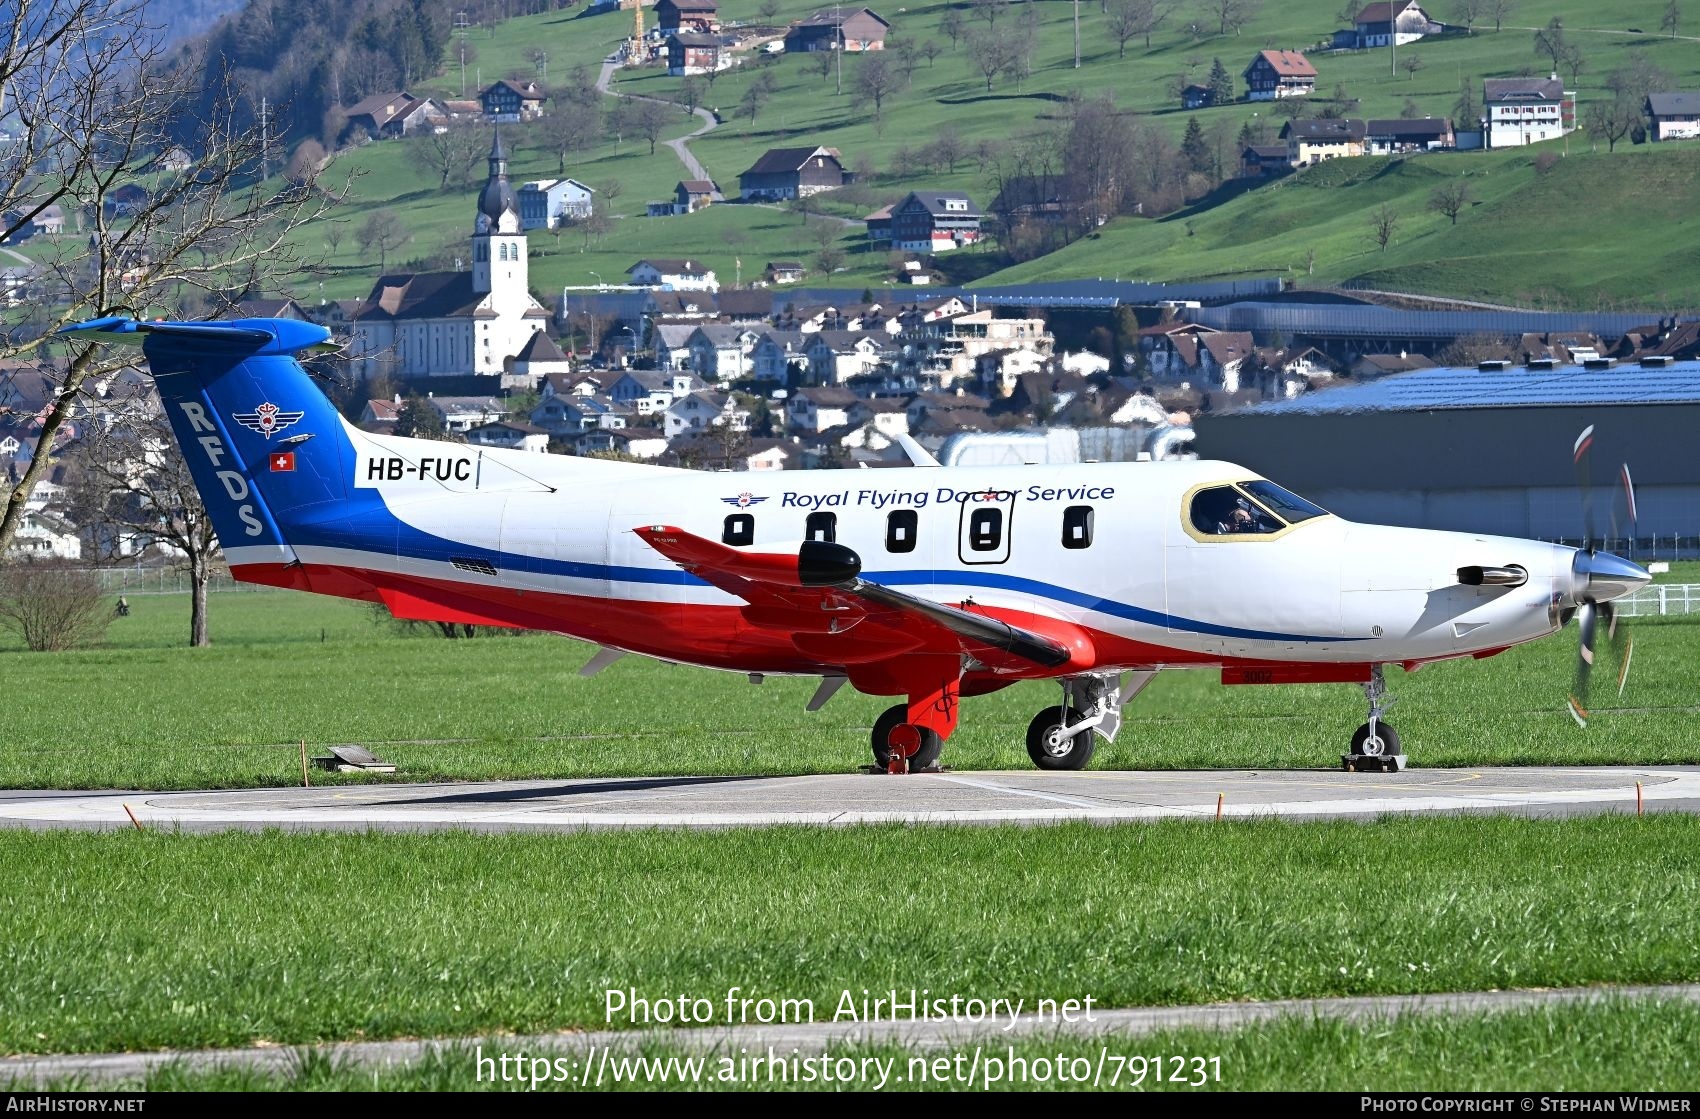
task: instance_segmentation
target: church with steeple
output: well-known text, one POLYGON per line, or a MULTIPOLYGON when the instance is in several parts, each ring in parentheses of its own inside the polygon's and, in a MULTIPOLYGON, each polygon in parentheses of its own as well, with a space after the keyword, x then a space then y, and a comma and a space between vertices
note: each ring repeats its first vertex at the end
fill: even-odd
POLYGON ((353 313, 351 354, 355 371, 365 379, 387 372, 403 378, 478 375, 501 376, 548 322, 548 311, 530 295, 528 284, 528 250, 518 202, 507 175, 507 158, 498 127, 489 157, 489 176, 480 193, 471 239, 470 270, 381 276, 353 313))

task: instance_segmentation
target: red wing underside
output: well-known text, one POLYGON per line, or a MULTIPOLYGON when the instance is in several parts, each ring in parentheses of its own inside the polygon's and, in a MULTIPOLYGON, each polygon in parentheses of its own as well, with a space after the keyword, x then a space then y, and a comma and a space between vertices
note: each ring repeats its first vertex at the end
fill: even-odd
POLYGON ((825 663, 852 666, 909 654, 967 655, 995 674, 1015 676, 1050 676, 1063 666, 1090 659, 1091 646, 1085 632, 1065 621, 1046 619, 1016 627, 989 610, 941 605, 858 579, 841 586, 811 587, 796 585, 796 555, 741 551, 668 526, 637 529, 637 534, 664 556, 709 584, 746 602, 741 615, 753 627, 787 632, 798 650, 825 663))

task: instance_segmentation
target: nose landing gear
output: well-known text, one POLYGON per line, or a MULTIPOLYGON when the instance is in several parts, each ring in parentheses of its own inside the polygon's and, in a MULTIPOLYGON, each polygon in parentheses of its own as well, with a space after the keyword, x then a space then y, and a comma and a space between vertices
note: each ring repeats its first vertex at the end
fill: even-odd
POLYGON ((1382 666, 1376 665, 1372 670, 1371 679, 1362 685, 1369 705, 1368 721, 1357 729, 1351 740, 1350 752, 1341 756, 1342 769, 1348 772, 1399 772, 1406 767, 1406 757, 1402 751, 1398 733, 1392 725, 1383 721, 1381 717, 1396 701, 1387 695, 1382 666))

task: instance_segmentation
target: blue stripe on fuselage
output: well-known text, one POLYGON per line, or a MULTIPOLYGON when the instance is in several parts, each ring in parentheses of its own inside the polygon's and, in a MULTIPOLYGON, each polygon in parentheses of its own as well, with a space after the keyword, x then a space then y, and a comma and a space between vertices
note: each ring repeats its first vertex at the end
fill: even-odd
MULTIPOLYGON (((447 562, 452 556, 486 560, 500 571, 621 583, 697 587, 710 585, 686 571, 560 560, 505 552, 450 540, 416 529, 395 515, 376 490, 357 490, 349 500, 360 507, 351 512, 343 502, 320 521, 299 522, 286 526, 284 535, 292 545, 373 550, 375 541, 394 539, 396 553, 406 558, 447 562)), ((863 572, 868 581, 894 586, 936 585, 973 586, 1008 591, 1061 603, 1160 628, 1219 637, 1314 644, 1361 640, 1357 638, 1292 634, 1234 627, 1181 617, 1041 581, 982 570, 909 570, 863 572)))

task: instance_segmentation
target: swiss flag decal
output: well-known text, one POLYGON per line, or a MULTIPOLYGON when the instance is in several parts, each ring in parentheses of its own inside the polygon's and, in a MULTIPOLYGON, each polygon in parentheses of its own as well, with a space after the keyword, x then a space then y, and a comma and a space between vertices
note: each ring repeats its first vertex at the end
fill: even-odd
POLYGON ((271 472, 295 472, 295 453, 291 451, 273 453, 269 456, 271 472))

